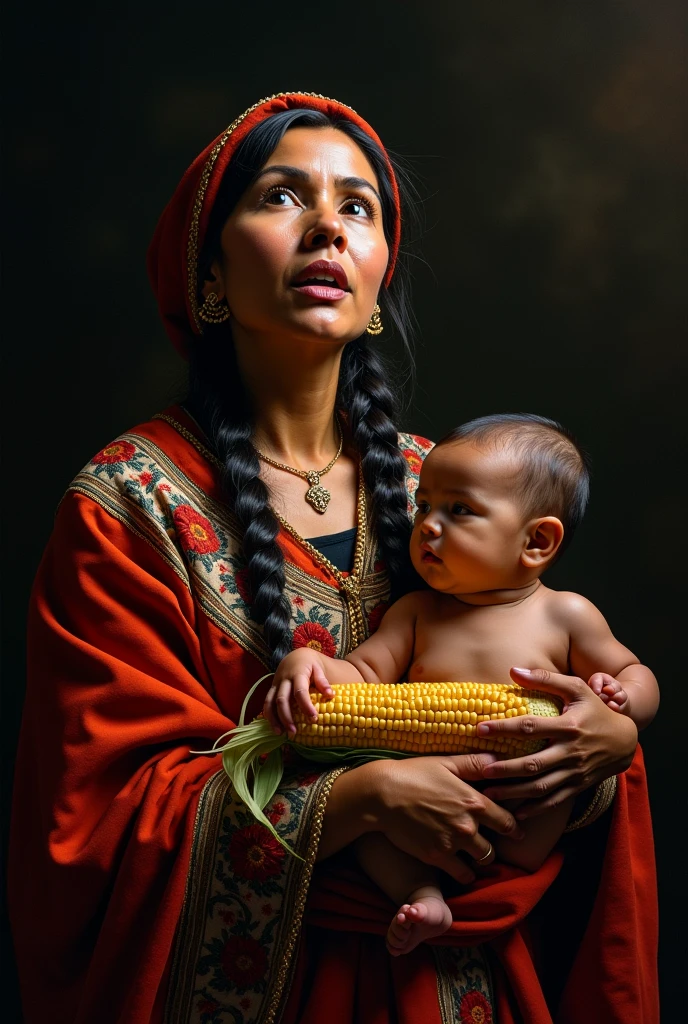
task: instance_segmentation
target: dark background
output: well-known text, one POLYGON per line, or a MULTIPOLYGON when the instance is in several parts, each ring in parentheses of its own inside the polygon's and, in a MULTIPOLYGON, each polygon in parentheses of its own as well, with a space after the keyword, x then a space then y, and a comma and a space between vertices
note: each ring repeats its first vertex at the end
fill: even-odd
MULTIPOLYGON (((581 591, 603 610, 617 636, 657 671, 664 692, 661 715, 644 736, 655 822, 663 915, 661 967, 666 1018, 685 984, 680 949, 686 940, 678 899, 686 866, 675 790, 671 785, 686 734, 683 664, 685 561, 686 229, 686 6, 683 0, 486 3, 482 0, 351 5, 101 3, 90 10, 44 0, 6 10, 4 303, 4 602, 5 670, 3 781, 6 809, 23 691, 24 615, 30 587, 60 497, 72 477, 99 447, 182 394, 185 368, 165 338, 145 276, 145 251, 160 212, 191 159, 245 107, 274 91, 305 89, 337 97, 365 115, 390 147, 408 157, 419 177, 424 219, 414 294, 419 325, 418 386, 403 426, 434 438, 463 420, 486 412, 520 410, 554 416, 573 430, 594 458, 594 486, 590 512, 571 551, 547 579, 552 586, 581 591)), ((2 1003, 19 1014, 5 982, 2 1003)))

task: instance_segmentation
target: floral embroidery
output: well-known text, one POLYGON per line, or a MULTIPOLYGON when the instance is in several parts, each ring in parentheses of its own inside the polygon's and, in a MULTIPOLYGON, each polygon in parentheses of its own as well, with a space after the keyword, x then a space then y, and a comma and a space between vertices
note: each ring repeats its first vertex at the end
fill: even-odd
POLYGON ((283 860, 286 854, 284 849, 263 825, 254 824, 236 833, 232 838, 229 847, 229 856, 233 869, 240 878, 262 881, 281 873, 283 860))
POLYGON ((331 657, 336 657, 336 646, 332 633, 319 623, 309 621, 301 624, 294 630, 292 643, 293 649, 307 647, 331 657))
POLYGON ((220 954, 220 962, 226 978, 240 990, 256 986, 257 982, 264 978, 268 968, 268 958, 265 948, 253 938, 232 935, 227 940, 220 954))
POLYGON ((235 575, 236 588, 239 595, 246 606, 250 606, 251 602, 251 595, 249 587, 249 577, 248 568, 238 569, 235 575))
POLYGON ((423 462, 421 457, 411 450, 406 449, 402 451, 408 463, 409 467, 414 474, 419 475, 422 468, 423 462))
POLYGON ((208 520, 189 505, 181 504, 173 510, 173 520, 181 543, 185 550, 195 552, 202 555, 216 552, 220 548, 220 543, 212 526, 208 520))
POLYGON ((493 1017, 490 1004, 482 992, 472 989, 465 993, 465 995, 461 998, 459 1010, 461 1024, 492 1024, 493 1017))
POLYGON ((111 480, 118 474, 123 473, 126 467, 135 470, 143 469, 143 463, 137 455, 136 447, 130 442, 121 439, 114 442, 95 455, 91 461, 96 467, 94 472, 97 477, 104 472, 111 480))

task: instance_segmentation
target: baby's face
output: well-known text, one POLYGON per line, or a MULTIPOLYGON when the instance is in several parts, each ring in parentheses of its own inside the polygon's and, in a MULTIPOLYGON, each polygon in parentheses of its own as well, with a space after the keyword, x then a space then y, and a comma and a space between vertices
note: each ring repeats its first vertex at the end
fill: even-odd
POLYGON ((518 480, 518 467, 510 453, 480 448, 467 442, 443 445, 431 451, 424 463, 416 496, 417 511, 411 541, 411 557, 416 570, 434 590, 461 595, 509 588, 519 585, 520 556, 527 541, 526 523, 522 509, 515 497, 518 480))

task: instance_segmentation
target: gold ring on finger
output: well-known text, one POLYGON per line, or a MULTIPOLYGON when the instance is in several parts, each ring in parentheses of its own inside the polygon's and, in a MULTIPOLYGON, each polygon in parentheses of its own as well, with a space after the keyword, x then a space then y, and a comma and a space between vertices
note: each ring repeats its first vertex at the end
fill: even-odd
POLYGON ((491 843, 489 843, 487 852, 480 858, 475 860, 475 863, 479 865, 485 862, 492 856, 493 852, 493 847, 491 843))

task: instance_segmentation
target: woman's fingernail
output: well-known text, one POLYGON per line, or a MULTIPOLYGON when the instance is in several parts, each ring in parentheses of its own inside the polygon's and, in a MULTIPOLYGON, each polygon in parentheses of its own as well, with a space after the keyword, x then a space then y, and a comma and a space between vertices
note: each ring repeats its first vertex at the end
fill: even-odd
POLYGON ((478 735, 488 735, 490 730, 489 725, 485 723, 479 723, 477 726, 477 731, 478 735))
POLYGON ((526 668, 513 666, 513 670, 521 673, 529 675, 531 674, 531 670, 526 668))

